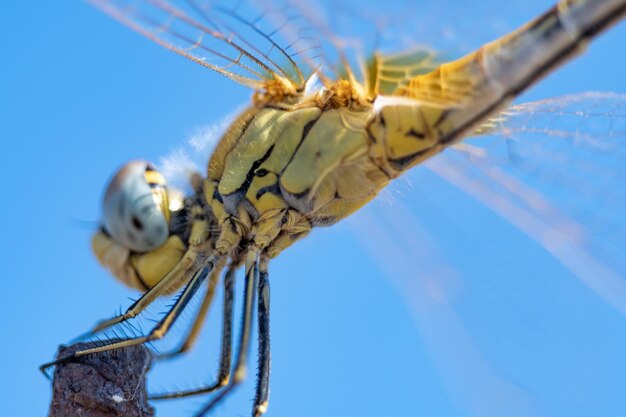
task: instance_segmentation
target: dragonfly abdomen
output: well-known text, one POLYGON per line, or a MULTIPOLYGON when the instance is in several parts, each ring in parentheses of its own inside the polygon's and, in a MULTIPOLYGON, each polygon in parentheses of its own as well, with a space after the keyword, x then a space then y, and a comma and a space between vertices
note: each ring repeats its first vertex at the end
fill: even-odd
POLYGON ((377 97, 374 106, 375 117, 368 128, 373 144, 371 151, 372 157, 392 178, 469 135, 483 122, 543 76, 581 51, 588 40, 626 14, 626 0, 564 0, 541 16, 514 32, 486 45, 459 59, 442 65, 430 72, 416 76, 403 82, 390 94, 377 97))

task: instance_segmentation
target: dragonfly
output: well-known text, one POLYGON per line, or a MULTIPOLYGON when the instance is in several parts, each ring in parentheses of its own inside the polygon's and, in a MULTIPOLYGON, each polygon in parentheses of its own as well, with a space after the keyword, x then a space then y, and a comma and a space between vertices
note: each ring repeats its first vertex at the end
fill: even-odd
MULTIPOLYGON (((224 290, 223 317, 219 369, 214 383, 196 389, 153 395, 153 400, 215 394, 196 415, 205 415, 231 393, 246 377, 255 303, 259 336, 258 373, 252 415, 263 415, 268 408, 270 361, 268 264, 315 227, 332 225, 363 207, 394 179, 450 147, 460 147, 476 136, 497 130, 500 118, 513 119, 525 113, 520 106, 501 113, 517 95, 578 53, 583 45, 626 14, 626 1, 564 1, 520 29, 457 60, 445 62, 437 54, 421 51, 392 55, 376 54, 357 69, 337 45, 340 68, 335 74, 328 74, 318 37, 303 32, 301 15, 264 5, 262 15, 247 16, 244 6, 224 7, 215 2, 149 0, 129 2, 93 0, 97 7, 155 42, 192 61, 253 90, 252 104, 232 122, 211 156, 206 172, 191 176, 189 196, 171 194, 165 179, 152 164, 138 160, 125 165, 114 177, 104 195, 103 225, 92 241, 96 256, 121 282, 146 292, 125 313, 97 324, 89 334, 95 334, 134 318, 161 295, 181 290, 169 312, 146 335, 106 343, 42 365, 42 369, 80 357, 152 341, 164 336, 203 284, 209 285, 187 340, 175 354, 185 351, 193 342, 221 278, 224 290), (243 319, 237 351, 232 352, 234 287, 235 271, 244 266, 243 319)), ((515 187, 503 177, 502 186, 515 187)))

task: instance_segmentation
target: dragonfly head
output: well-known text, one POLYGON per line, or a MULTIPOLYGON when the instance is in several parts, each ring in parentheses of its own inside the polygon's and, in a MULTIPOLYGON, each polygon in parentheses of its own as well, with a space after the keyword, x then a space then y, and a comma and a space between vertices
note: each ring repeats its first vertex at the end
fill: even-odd
POLYGON ((114 176, 107 187, 103 201, 103 221, 105 231, 116 241, 132 251, 141 253, 150 251, 164 244, 169 236, 169 223, 170 219, 169 200, 165 180, 152 164, 144 161, 131 161, 122 167, 114 176))
POLYGON ((180 227, 181 219, 185 218, 184 197, 173 190, 168 190, 164 178, 150 163, 143 161, 131 161, 122 167, 113 177, 106 190, 103 201, 103 226, 92 236, 92 248, 100 263, 109 269, 116 278, 131 287, 144 291, 159 282, 183 257, 185 246, 180 236, 172 230, 180 227))

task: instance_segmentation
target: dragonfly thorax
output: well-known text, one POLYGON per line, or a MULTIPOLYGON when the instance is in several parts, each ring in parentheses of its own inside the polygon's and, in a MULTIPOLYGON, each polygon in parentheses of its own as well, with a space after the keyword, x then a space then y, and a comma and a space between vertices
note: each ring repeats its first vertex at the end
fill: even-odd
POLYGON ((216 249, 223 253, 233 250, 243 241, 251 242, 272 257, 306 234, 312 227, 330 225, 347 216, 367 202, 388 182, 388 178, 372 161, 368 154, 370 141, 366 129, 372 118, 372 112, 344 107, 322 109, 312 102, 310 106, 299 106, 288 110, 252 107, 244 112, 225 134, 211 157, 204 187, 205 197, 220 227, 220 235, 216 243, 216 249))

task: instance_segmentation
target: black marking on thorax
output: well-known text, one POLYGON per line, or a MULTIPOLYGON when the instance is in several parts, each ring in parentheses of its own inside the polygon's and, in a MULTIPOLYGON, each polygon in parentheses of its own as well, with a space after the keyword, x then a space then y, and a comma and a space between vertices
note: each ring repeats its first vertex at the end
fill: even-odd
POLYGON ((221 198, 222 198, 225 210, 232 215, 236 215, 238 207, 243 201, 250 185, 255 176, 255 172, 263 162, 268 159, 274 149, 274 145, 271 145, 264 155, 253 163, 246 175, 246 177, 241 186, 235 191, 227 195, 222 195, 221 198))
POLYGON ((267 193, 271 193, 277 196, 281 196, 282 195, 280 187, 278 183, 278 181, 277 180, 274 184, 264 187, 258 190, 256 196, 255 196, 258 201, 263 195, 267 193))
POLYGON ((421 132, 416 131, 412 126, 405 134, 406 137, 409 137, 414 138, 418 140, 422 140, 425 138, 425 134, 421 132))
POLYGON ((313 127, 320 119, 324 113, 322 112, 319 117, 315 119, 310 121, 304 125, 301 137, 299 142, 294 151, 290 157, 289 161, 285 164, 281 171, 278 175, 280 177, 290 164, 304 141, 313 127))

